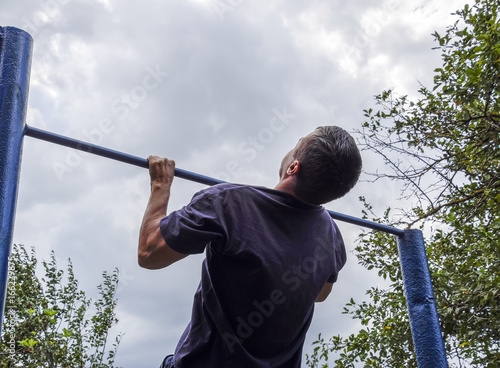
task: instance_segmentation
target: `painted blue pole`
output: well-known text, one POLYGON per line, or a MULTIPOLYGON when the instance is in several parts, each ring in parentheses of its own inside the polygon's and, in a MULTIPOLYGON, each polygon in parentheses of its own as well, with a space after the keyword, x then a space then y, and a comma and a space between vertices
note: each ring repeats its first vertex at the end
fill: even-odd
POLYGON ((441 332, 430 274, 422 231, 416 230, 405 230, 402 236, 398 236, 398 246, 409 317, 417 363, 419 368, 448 368, 445 348, 441 332))
POLYGON ((27 106, 32 49, 32 39, 29 34, 19 29, 11 27, 0 27, 0 333, 2 327, 7 291, 9 257, 11 252, 20 168, 24 128, 27 106))

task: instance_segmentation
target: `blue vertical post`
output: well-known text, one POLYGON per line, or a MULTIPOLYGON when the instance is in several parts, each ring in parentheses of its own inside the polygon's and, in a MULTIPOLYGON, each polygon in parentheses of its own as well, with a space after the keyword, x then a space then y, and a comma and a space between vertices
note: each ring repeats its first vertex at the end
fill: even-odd
POLYGON ((8 271, 8 265, 11 248, 18 188, 22 146, 26 113, 32 50, 32 39, 29 34, 19 29, 11 27, 0 27, 0 333, 1 331, 7 291, 8 271))
POLYGON ((398 246, 409 317, 417 363, 419 368, 444 368, 448 367, 445 348, 441 332, 434 296, 422 232, 418 230, 405 230, 402 235, 398 235, 398 246))

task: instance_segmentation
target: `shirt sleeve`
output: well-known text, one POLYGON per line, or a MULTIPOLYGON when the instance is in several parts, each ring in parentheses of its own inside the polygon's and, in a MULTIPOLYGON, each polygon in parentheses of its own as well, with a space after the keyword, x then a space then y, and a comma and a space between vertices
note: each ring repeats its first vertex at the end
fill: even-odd
POLYGON ((344 266, 347 260, 347 258, 344 241, 339 229, 333 220, 332 221, 334 228, 335 232, 334 245, 335 269, 334 271, 327 281, 327 282, 331 283, 335 283, 337 281, 339 272, 344 266))
POLYGON ((209 191, 205 190, 197 193, 188 205, 177 211, 176 210, 160 221, 160 231, 167 245, 177 252, 184 254, 194 254, 203 253, 206 246, 212 242, 220 242, 224 240, 226 236, 225 232, 221 224, 211 196, 209 191))

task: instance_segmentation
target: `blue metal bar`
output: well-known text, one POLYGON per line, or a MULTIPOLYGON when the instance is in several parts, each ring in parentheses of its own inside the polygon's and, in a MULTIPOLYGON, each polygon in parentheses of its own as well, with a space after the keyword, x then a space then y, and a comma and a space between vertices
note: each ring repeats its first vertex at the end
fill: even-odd
MULTIPOLYGON (((26 125, 25 134, 28 136, 90 153, 119 161, 144 168, 148 168, 148 161, 145 159, 85 142, 46 131, 32 127, 26 125)), ((398 236, 403 234, 403 230, 376 223, 331 211, 328 211, 332 218, 342 221, 376 230, 383 231, 398 236)), ((224 183, 224 181, 176 168, 175 171, 175 176, 184 179, 207 185, 214 185, 224 183)))
POLYGON ((416 230, 405 230, 403 235, 398 237, 398 246, 409 317, 417 363, 419 368, 444 368, 448 367, 445 348, 441 332, 428 265, 422 231, 416 230))
MULTIPOLYGON (((25 131, 25 135, 36 138, 60 145, 72 148, 100 156, 119 161, 144 168, 148 168, 149 166, 147 159, 142 158, 117 151, 64 136, 32 127, 26 126, 25 131)), ((184 179, 207 185, 214 185, 224 183, 224 181, 176 168, 175 171, 175 176, 184 179)))
POLYGON ((26 115, 33 39, 27 32, 11 27, 0 27, 0 173, 0 333, 2 326, 4 311, 6 303, 9 258, 11 250, 18 189, 24 127, 26 115))
POLYGON ((328 212, 332 218, 345 222, 363 227, 366 227, 371 229, 388 233, 393 235, 400 236, 404 234, 404 230, 399 229, 385 225, 362 219, 347 215, 332 211, 328 210, 328 212))

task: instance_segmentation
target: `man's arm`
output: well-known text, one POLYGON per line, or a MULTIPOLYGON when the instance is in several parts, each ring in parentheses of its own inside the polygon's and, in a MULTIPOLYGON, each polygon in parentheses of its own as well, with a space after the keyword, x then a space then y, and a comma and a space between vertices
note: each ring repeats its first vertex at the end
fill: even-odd
POLYGON ((327 299, 332 289, 333 285, 333 283, 326 282, 328 283, 325 283, 317 297, 315 301, 316 302, 322 302, 327 299))
POLYGON ((151 192, 150 196, 140 229, 138 251, 138 262, 141 267, 149 269, 157 269, 166 267, 179 260, 188 256, 175 251, 167 245, 160 231, 160 222, 166 215, 168 203, 170 195, 170 189, 173 181, 175 169, 175 161, 155 156, 148 157, 151 182, 151 192))

